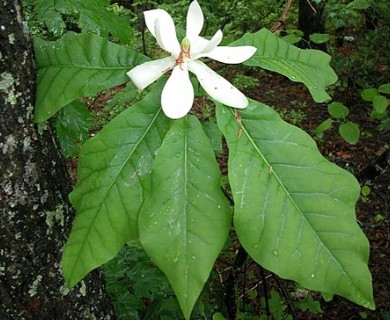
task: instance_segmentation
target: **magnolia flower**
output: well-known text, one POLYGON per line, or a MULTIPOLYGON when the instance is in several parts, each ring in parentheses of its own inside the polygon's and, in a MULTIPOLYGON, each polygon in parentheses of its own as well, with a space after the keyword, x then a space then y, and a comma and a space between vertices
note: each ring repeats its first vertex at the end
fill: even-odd
POLYGON ((167 116, 173 119, 184 117, 191 109, 194 99, 194 90, 189 77, 189 71, 195 74, 199 82, 206 92, 214 99, 226 105, 237 108, 246 108, 249 100, 236 88, 230 83, 197 59, 207 57, 224 63, 237 64, 249 59, 255 52, 257 48, 250 46, 239 46, 235 47, 219 46, 223 35, 220 29, 209 41, 199 35, 203 26, 204 19, 202 11, 197 1, 195 0, 190 5, 187 15, 186 35, 180 45, 177 39, 175 27, 172 17, 164 10, 157 9, 144 12, 146 26, 155 38, 162 49, 170 53, 170 56, 138 65, 126 74, 141 91, 155 81, 168 71, 172 70, 171 74, 162 91, 161 100, 162 109, 167 116))

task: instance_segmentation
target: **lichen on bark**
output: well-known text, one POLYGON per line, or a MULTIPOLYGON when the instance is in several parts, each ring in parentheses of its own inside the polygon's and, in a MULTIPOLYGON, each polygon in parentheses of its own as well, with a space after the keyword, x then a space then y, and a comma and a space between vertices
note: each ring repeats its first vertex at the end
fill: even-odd
POLYGON ((0 40, 2 44, 0 51, 0 208, 1 212, 0 229, 0 319, 111 319, 115 317, 104 287, 104 279, 99 271, 94 272, 84 280, 83 284, 70 291, 66 289, 60 268, 62 249, 70 230, 74 214, 67 200, 70 186, 65 164, 50 126, 41 134, 33 123, 31 111, 34 103, 35 77, 31 40, 25 31, 20 4, 17 0, 7 1, 1 0, 0 5, 0 40))

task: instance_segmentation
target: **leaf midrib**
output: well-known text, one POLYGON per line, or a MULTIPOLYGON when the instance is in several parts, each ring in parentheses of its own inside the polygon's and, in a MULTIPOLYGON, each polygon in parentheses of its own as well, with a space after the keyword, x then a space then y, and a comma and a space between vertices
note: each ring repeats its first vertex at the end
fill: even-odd
MULTIPOLYGON (((330 251, 323 241, 315 231, 312 226, 298 206, 298 205, 292 197, 288 191, 275 171, 270 172, 270 174, 273 174, 275 178, 279 184, 281 186, 296 209, 301 215, 301 216, 310 228, 312 232, 321 244, 325 249, 328 254, 337 264, 345 275, 348 275, 344 268, 330 251)), ((269 168, 273 167, 272 166, 263 155, 263 154, 249 134, 244 125, 246 119, 242 119, 242 123, 241 127, 243 132, 249 140, 256 151, 269 168)), ((230 107, 229 109, 234 118, 234 112, 230 107)), ((351 281, 351 277, 348 277, 351 281)), ((354 283, 353 281, 350 282, 354 283)), ((356 290, 357 289, 355 285, 356 290)))
MULTIPOLYGON (((189 117, 188 114, 185 118, 185 126, 186 126, 185 130, 184 149, 185 149, 184 156, 184 180, 185 186, 184 190, 185 200, 185 223, 186 229, 184 233, 184 242, 186 249, 186 253, 185 257, 186 263, 186 268, 185 275, 186 279, 185 296, 188 297, 189 295, 189 280, 188 276, 189 270, 188 255, 187 257, 188 251, 188 237, 187 239, 188 231, 188 216, 187 218, 188 210, 188 155, 188 147, 189 149, 188 140, 189 121, 189 117)), ((186 303, 186 310, 187 308, 187 299, 185 299, 186 303)))

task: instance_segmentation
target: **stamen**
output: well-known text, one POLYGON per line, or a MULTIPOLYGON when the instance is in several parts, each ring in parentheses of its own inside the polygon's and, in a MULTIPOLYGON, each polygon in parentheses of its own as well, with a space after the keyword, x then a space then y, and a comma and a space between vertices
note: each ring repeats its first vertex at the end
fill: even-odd
POLYGON ((182 42, 181 45, 181 51, 177 59, 176 60, 176 65, 179 65, 181 70, 183 70, 182 64, 184 63, 186 59, 191 59, 190 47, 190 43, 188 39, 185 37, 182 42))

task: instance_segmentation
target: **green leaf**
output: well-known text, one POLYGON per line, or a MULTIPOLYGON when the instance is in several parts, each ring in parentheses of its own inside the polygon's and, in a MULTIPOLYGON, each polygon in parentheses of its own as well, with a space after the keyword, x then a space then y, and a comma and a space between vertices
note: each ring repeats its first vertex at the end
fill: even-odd
POLYGON ((349 115, 349 109, 341 103, 339 102, 331 102, 327 107, 328 113, 333 117, 337 119, 342 119, 349 115))
MULTIPOLYGON (((284 311, 287 307, 285 302, 277 291, 273 289, 270 294, 270 296, 268 299, 269 308, 272 315, 273 315, 273 319, 285 319, 285 313, 284 311)), ((260 301, 263 308, 266 308, 266 305, 265 298, 261 298, 260 301)))
POLYGON ((197 118, 193 116, 188 116, 174 122, 165 138, 153 164, 152 179, 151 187, 153 191, 145 201, 139 216, 139 230, 141 243, 152 260, 167 276, 177 297, 185 318, 189 319, 193 307, 207 279, 215 261, 226 240, 230 228, 231 216, 231 209, 220 188, 220 171, 208 138, 205 134, 197 118))
POLYGON ((315 33, 313 35, 312 33, 309 37, 311 41, 317 44, 320 44, 328 42, 330 40, 330 36, 329 34, 315 33))
POLYGON ((121 113, 108 124, 94 137, 87 141, 81 149, 76 186, 69 198, 77 213, 76 218, 70 236, 63 253, 62 266, 67 286, 72 287, 90 271, 113 258, 126 242, 138 238, 137 216, 144 197, 144 190, 152 166, 153 158, 159 147, 171 121, 163 115, 160 107, 161 81, 150 94, 137 104, 121 113))
POLYGON ((381 122, 381 123, 378 127, 380 131, 390 131, 390 117, 388 117, 384 118, 381 122))
POLYGON ((294 34, 289 34, 281 38, 282 39, 286 42, 290 44, 294 44, 297 43, 302 40, 302 37, 298 35, 294 34))
POLYGON ((108 37, 111 34, 122 42, 127 42, 132 35, 132 31, 127 20, 113 13, 108 10, 109 0, 26 0, 26 4, 34 6, 33 13, 36 13, 38 21, 42 21, 53 35, 57 37, 62 35, 66 27, 65 20, 77 21, 77 24, 83 32, 93 32, 104 37, 108 37))
POLYGON ((323 52, 316 50, 303 50, 287 43, 270 32, 266 29, 263 29, 253 34, 246 34, 240 39, 232 43, 232 45, 251 45, 257 48, 256 53, 248 60, 244 64, 250 66, 258 66, 279 73, 288 77, 292 81, 304 83, 309 90, 313 98, 317 102, 329 101, 330 97, 325 90, 326 87, 336 82, 337 76, 333 70, 329 65, 330 60, 330 56, 323 52))
POLYGON ((26 5, 33 5, 34 9, 32 13, 36 15, 37 20, 45 24, 49 32, 58 37, 62 35, 65 29, 66 25, 62 17, 61 13, 62 9, 66 10, 66 6, 64 6, 60 1, 57 6, 54 5, 54 1, 40 0, 25 0, 26 5))
POLYGON ((355 0, 351 2, 347 5, 348 10, 349 9, 364 10, 370 7, 370 3, 366 0, 355 0))
POLYGON ((327 302, 329 302, 334 298, 334 294, 332 293, 325 292, 321 292, 321 295, 323 299, 327 302))
POLYGON ((54 42, 45 41, 39 38, 34 39, 35 56, 38 65, 37 86, 37 93, 35 111, 35 122, 42 122, 48 119, 64 106, 78 98, 94 95, 104 89, 119 85, 129 80, 125 73, 138 64, 146 61, 146 57, 133 51, 110 42, 106 39, 93 34, 85 34, 67 33, 64 37, 54 42))
POLYGON ((107 102, 104 108, 106 110, 119 109, 124 108, 125 110, 128 106, 130 102, 135 102, 140 99, 142 95, 145 92, 140 92, 136 87, 133 82, 128 82, 125 87, 121 89, 121 90, 111 97, 110 101, 107 102))
POLYGON ((331 127, 334 121, 330 118, 328 118, 319 125, 317 127, 315 130, 315 134, 320 134, 324 132, 331 127))
POLYGON ((240 119, 236 120, 234 111, 221 105, 217 106, 217 121, 226 138, 229 150, 229 178, 235 203, 234 214, 234 226, 241 243, 245 249, 255 261, 283 278, 290 279, 309 289, 338 294, 356 303, 369 308, 374 308, 370 273, 367 266, 369 254, 369 243, 356 222, 354 207, 360 193, 360 186, 351 174, 325 159, 319 152, 315 143, 310 136, 300 129, 282 121, 276 112, 264 104, 251 101, 247 108, 239 111, 240 119))
MULTIPOLYGON (((294 34, 298 36, 302 37, 304 36, 304 32, 300 30, 296 29, 288 29, 284 31, 288 32, 286 33, 289 34, 294 34)), ((278 30, 277 32, 279 32, 278 30)))
POLYGON ((226 320, 226 318, 220 313, 218 312, 213 314, 213 319, 211 320, 226 320))
POLYGON ((376 214, 374 218, 375 222, 380 222, 386 219, 385 218, 384 216, 380 214, 376 214))
POLYGON ((89 130, 92 124, 91 121, 91 115, 86 107, 85 103, 76 100, 64 107, 61 111, 58 118, 55 123, 56 132, 61 146, 61 148, 66 156, 74 157, 78 152, 80 147, 79 143, 83 142, 87 139, 89 130))
POLYGON ((382 95, 378 95, 374 97, 373 101, 373 105, 376 112, 380 113, 380 114, 385 112, 387 108, 388 104, 388 101, 386 97, 382 95))
POLYGON ((105 4, 95 5, 96 1, 103 2, 100 0, 71 0, 78 5, 80 14, 78 24, 83 31, 84 32, 92 32, 107 38, 112 35, 123 43, 128 43, 133 34, 129 24, 129 20, 127 18, 123 18, 106 9, 109 1, 103 0, 105 4))
POLYGON ((365 185, 361 188, 361 192, 363 196, 368 196, 371 192, 371 190, 369 186, 365 185))
POLYGON ((213 150, 217 152, 222 152, 223 147, 222 144, 222 136, 221 132, 218 127, 216 120, 214 117, 210 117, 210 118, 203 122, 202 123, 203 128, 206 134, 210 140, 213 150))
POLYGON ((310 295, 308 295, 306 299, 303 301, 296 301, 294 302, 294 306, 305 312, 308 311, 312 313, 323 313, 321 306, 319 301, 313 300, 312 296, 310 295))
POLYGON ((351 122, 348 122, 341 124, 339 128, 339 132, 342 138, 346 141, 351 144, 356 144, 359 140, 360 136, 360 132, 359 128, 355 123, 351 122))
POLYGON ((374 109, 372 109, 370 114, 370 118, 378 120, 382 120, 386 118, 387 114, 387 112, 379 113, 374 109))
POLYGON ((375 96, 377 96, 379 94, 377 89, 373 88, 370 88, 362 90, 361 95, 362 99, 369 102, 372 102, 375 96))
POLYGON ((390 94, 390 83, 385 83, 387 84, 382 84, 380 87, 379 85, 378 92, 385 94, 390 94))

